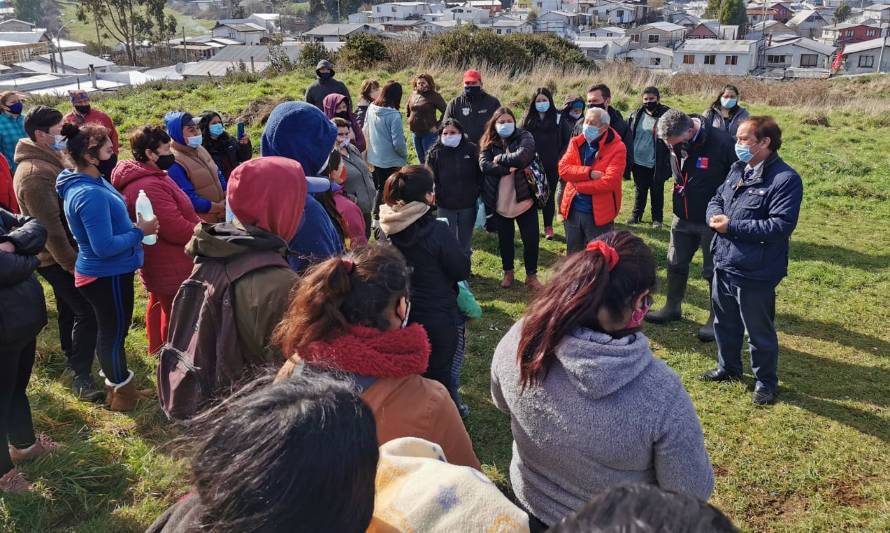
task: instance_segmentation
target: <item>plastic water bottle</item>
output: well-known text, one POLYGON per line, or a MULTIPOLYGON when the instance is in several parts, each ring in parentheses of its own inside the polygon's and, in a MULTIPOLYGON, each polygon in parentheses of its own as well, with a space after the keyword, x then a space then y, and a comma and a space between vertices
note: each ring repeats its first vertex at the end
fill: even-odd
MULTIPOLYGON (((144 190, 140 190, 138 196, 135 207, 135 212, 140 215, 144 221, 149 221, 155 218, 155 217, 151 203, 144 190)), ((157 241, 157 234, 146 235, 141 242, 146 245, 154 245, 157 241)))

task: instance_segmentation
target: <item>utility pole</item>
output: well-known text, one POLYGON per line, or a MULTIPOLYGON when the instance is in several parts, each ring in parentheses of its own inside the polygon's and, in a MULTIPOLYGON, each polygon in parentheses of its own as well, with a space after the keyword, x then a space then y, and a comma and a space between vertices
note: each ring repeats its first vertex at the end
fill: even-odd
MULTIPOLYGON (((884 53, 886 46, 886 38, 884 35, 884 28, 882 28, 880 34, 881 35, 879 44, 880 48, 879 61, 878 60, 877 72, 880 73, 882 72, 884 53)), ((890 32, 890 28, 888 28, 888 32, 890 32)))

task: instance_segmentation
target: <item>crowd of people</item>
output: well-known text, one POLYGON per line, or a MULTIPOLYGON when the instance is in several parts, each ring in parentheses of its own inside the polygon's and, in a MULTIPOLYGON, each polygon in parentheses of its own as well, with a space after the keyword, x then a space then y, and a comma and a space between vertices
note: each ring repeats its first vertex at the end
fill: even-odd
POLYGON ((144 124, 126 133, 132 159, 118 161, 120 146, 113 122, 80 91, 72 91, 69 115, 47 106, 25 107, 19 94, 0 93, 0 381, 0 430, 9 445, 0 452, 0 492, 26 492, 31 485, 15 465, 52 451, 57 444, 34 429, 26 393, 38 337, 49 316, 38 274, 54 292, 60 340, 76 396, 125 413, 155 395, 166 415, 194 426, 193 491, 158 519, 149 531, 263 529, 300 521, 306 531, 453 531, 497 527, 504 531, 579 531, 640 521, 683 531, 735 531, 725 516, 707 504, 715 479, 696 411, 677 374, 652 354, 642 324, 679 321, 692 259, 701 248, 712 311, 698 338, 716 342, 718 366, 700 377, 708 382, 742 379, 742 342, 747 331, 757 404, 772 403, 778 390, 775 288, 787 273, 788 249, 802 201, 802 178, 779 157, 782 130, 771 116, 750 116, 739 104, 739 89, 727 85, 703 116, 662 105, 658 87, 644 87, 638 108, 625 119, 612 103, 610 87, 593 83, 585 96, 566 95, 560 109, 550 88, 536 88, 522 117, 485 90, 480 72, 467 70, 461 94, 447 103, 430 74, 415 75, 404 109, 419 165, 409 164, 401 82, 365 80, 356 104, 330 62, 320 61, 304 102, 282 102, 268 115, 257 158, 241 124, 232 135, 224 113, 169 111, 161 124, 144 124), (509 476, 516 501, 505 498, 485 476, 464 421, 471 413, 458 392, 468 321, 480 316, 470 288, 474 226, 479 212, 497 239, 505 291, 515 284, 515 229, 519 228, 525 277, 532 299, 524 315, 501 340, 493 354, 490 377, 492 402, 510 417, 514 444, 509 476), (654 254, 641 238, 615 225, 622 201, 622 180, 633 178, 635 197, 629 228, 641 224, 649 201, 653 229, 663 227, 664 182, 671 179, 673 211, 668 251, 667 302, 661 310, 650 310, 657 279, 654 254), (149 352, 158 357, 157 391, 140 390, 126 353, 137 271, 148 296, 145 326, 149 352), (545 284, 538 276, 540 238, 553 239, 558 213, 565 227, 566 253, 545 284), (93 358, 98 359, 103 388, 93 380, 93 358))

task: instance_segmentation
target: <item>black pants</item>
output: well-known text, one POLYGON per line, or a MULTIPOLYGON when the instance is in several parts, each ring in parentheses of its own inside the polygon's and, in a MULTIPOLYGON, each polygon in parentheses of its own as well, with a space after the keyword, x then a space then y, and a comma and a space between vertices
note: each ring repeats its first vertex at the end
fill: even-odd
POLYGON ((36 337, 21 341, 0 344, 0 477, 13 468, 8 449, 7 443, 20 449, 30 447, 36 441, 30 407, 26 392, 35 358, 36 346, 36 337))
POLYGON ((634 164, 632 168, 635 193, 634 205, 632 214, 634 218, 641 220, 646 207, 648 197, 651 193, 651 204, 652 222, 663 222, 664 192, 664 180, 656 177, 654 169, 634 164))
POLYGON ((458 347, 458 334, 456 322, 454 317, 440 314, 415 316, 413 312, 411 321, 423 325, 427 332, 431 347, 431 351, 427 370, 424 377, 440 382, 449 390, 453 389, 452 378, 452 368, 455 354, 458 347))
POLYGON ((80 288, 80 290, 93 309, 98 323, 98 335, 97 344, 99 361, 106 378, 113 383, 121 383, 129 377, 126 359, 125 341, 132 319, 134 303, 134 273, 125 274, 100 278, 80 288))
POLYGON ((556 201, 557 191, 560 181, 558 176, 558 172, 556 168, 547 169, 547 177, 549 192, 548 201, 542 209, 544 227, 552 227, 556 209, 556 201))
POLYGON ((90 375, 97 341, 97 324, 93 308, 83 295, 74 285, 74 276, 57 264, 38 269, 39 274, 51 285, 55 296, 60 342, 61 347, 67 358, 69 368, 77 375, 90 375))
POLYGON ((375 167, 372 173, 372 177, 377 191, 373 213, 375 219, 379 219, 379 207, 383 202, 384 186, 387 179, 394 173, 401 169, 399 167, 383 168, 375 167))
POLYGON ((539 252, 539 243, 538 208, 534 205, 528 210, 514 219, 506 218, 497 213, 494 214, 498 234, 499 250, 502 261, 502 265, 505 272, 514 270, 515 251, 514 246, 515 231, 514 222, 519 226, 520 235, 523 246, 523 257, 525 265, 526 275, 536 275, 539 252))

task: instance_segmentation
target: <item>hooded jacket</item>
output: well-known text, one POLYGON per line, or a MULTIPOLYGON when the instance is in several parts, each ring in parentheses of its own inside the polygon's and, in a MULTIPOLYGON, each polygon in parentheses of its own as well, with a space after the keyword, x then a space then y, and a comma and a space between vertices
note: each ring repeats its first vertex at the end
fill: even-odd
POLYGON ((105 277, 132 273, 143 266, 142 231, 134 226, 128 214, 124 198, 104 179, 65 169, 58 175, 56 189, 63 202, 64 210, 69 226, 78 246, 78 254, 75 267, 79 274, 94 277, 105 277))
POLYGON ((195 148, 189 147, 182 133, 184 112, 170 112, 165 117, 165 126, 172 140, 171 149, 176 158, 176 163, 167 170, 168 174, 186 194, 190 199, 195 210, 204 221, 210 223, 222 222, 225 217, 221 214, 210 214, 211 203, 222 202, 225 198, 226 184, 225 179, 208 151, 202 145, 195 148))
POLYGON ((462 137, 460 144, 453 148, 447 147, 438 140, 427 154, 426 165, 433 172, 437 205, 445 209, 456 210, 474 208, 480 193, 483 176, 478 163, 479 157, 479 150, 477 145, 469 141, 466 137, 462 137))
MULTIPOLYGON (((669 150, 667 146, 664 142, 660 142, 657 135, 657 120, 666 112, 671 108, 662 104, 659 105, 651 116, 656 119, 652 132, 655 155, 655 175, 657 179, 663 180, 670 176, 670 159, 669 150)), ((640 125, 640 120, 646 113, 645 107, 643 105, 629 115, 627 121, 627 134, 624 140, 627 151, 627 165, 625 171, 625 178, 629 178, 634 162, 634 146, 637 129, 640 125)))
POLYGON ((715 233, 712 249, 715 267, 728 273, 741 283, 748 282, 776 285, 787 275, 790 241, 790 237, 797 225, 803 196, 803 183, 798 173, 777 155, 773 153, 749 179, 743 179, 746 163, 739 161, 733 165, 724 183, 720 186, 708 207, 707 218, 721 214, 728 216, 730 220, 727 234, 715 233))
POLYGON ((614 220, 620 210, 622 195, 621 183, 626 163, 626 148, 615 130, 611 129, 598 140, 599 148, 591 166, 584 165, 581 156, 581 148, 587 141, 583 134, 572 139, 566 152, 559 163, 559 174, 567 183, 560 207, 560 214, 567 220, 574 199, 577 193, 590 195, 592 199, 594 223, 598 226, 608 224, 614 220), (604 176, 595 180, 590 178, 590 170, 602 172, 604 176))
MULTIPOLYGON (((510 168, 524 169, 534 161, 536 154, 534 137, 527 131, 517 127, 512 135, 506 139, 506 147, 498 142, 493 143, 487 148, 481 151, 479 158, 479 164, 484 176, 482 187, 482 198, 487 207, 493 211, 496 210, 500 179, 510 173, 510 168)), ((513 176, 517 203, 531 198, 532 193, 524 173, 516 172, 513 176)))
POLYGON ((118 133, 111 118, 105 113, 97 109, 91 107, 89 112, 84 117, 75 111, 70 112, 62 118, 65 123, 70 123, 79 126, 92 123, 98 124, 106 128, 110 139, 111 139, 114 153, 118 155, 120 146, 118 133))
POLYGON ((749 112, 744 108, 737 105, 733 110, 728 119, 724 118, 721 112, 719 105, 714 105, 703 113, 704 119, 710 123, 713 128, 722 130, 729 134, 735 140, 737 136, 737 131, 740 124, 750 118, 749 112))
POLYGON ((348 98, 342 94, 334 93, 325 97, 323 101, 323 111, 326 117, 332 120, 338 116, 350 122, 352 142, 360 152, 366 151, 366 141, 361 127, 358 123, 355 116, 348 106, 348 98), (347 105, 345 116, 336 114, 337 107, 345 101, 347 105))
POLYGON ((702 116, 692 115, 690 117, 701 120, 701 128, 696 138, 690 142, 685 159, 679 147, 669 148, 669 156, 676 159, 680 167, 680 175, 674 175, 673 212, 678 218, 697 224, 705 224, 708 204, 728 174, 732 164, 737 160, 734 143, 731 137, 724 131, 714 128, 702 116))
POLYGON ((39 263, 36 255, 43 249, 47 233, 37 220, 31 217, 14 214, 4 209, 0 209, 0 242, 11 242, 15 247, 15 252, 0 251, 0 332, 0 345, 9 345, 33 339, 47 323, 47 315, 43 290, 40 283, 34 275, 39 263))
POLYGON ((343 155, 341 151, 342 160, 346 168, 347 178, 343 185, 345 194, 357 204, 363 213, 369 214, 373 211, 376 194, 376 189, 370 172, 366 163, 361 154, 354 145, 350 145, 347 149, 347 155, 343 155))
POLYGON ((314 106, 322 111, 323 102, 325 97, 334 93, 344 95, 347 99, 349 108, 351 108, 351 98, 347 87, 343 82, 334 78, 335 75, 334 66, 330 61, 324 60, 320 60, 315 71, 318 76, 318 71, 322 68, 327 68, 331 69, 331 76, 328 80, 320 77, 307 88, 304 100, 309 104, 314 106))
POLYGON ((369 163, 380 168, 392 168, 405 166, 407 160, 408 150, 403 129, 402 116, 398 109, 371 104, 367 112, 365 120, 365 127, 368 133, 368 143, 367 158, 369 163))
POLYGON ((461 94, 449 102, 443 115, 442 121, 449 118, 456 119, 464 128, 466 136, 471 142, 479 144, 487 123, 501 104, 498 99, 483 90, 477 98, 469 98, 465 94, 461 94))
MULTIPOLYGON (((303 102, 285 102, 278 105, 270 115, 262 135, 261 148, 263 156, 280 156, 299 162, 304 172, 309 176, 318 175, 328 158, 336 140, 337 130, 331 121, 319 110, 303 102)), ((308 194, 305 209, 296 234, 289 242, 290 253, 288 260, 294 270, 302 272, 312 264, 343 252, 342 242, 323 206, 308 194)))
POLYGON ((191 240, 195 226, 201 222, 188 198, 168 176, 164 171, 133 160, 126 160, 119 163, 112 172, 111 181, 115 188, 124 196, 131 219, 136 220, 135 206, 140 190, 144 190, 151 203, 153 211, 159 222, 159 229, 157 241, 154 245, 143 247, 144 255, 144 265, 140 272, 141 279, 149 292, 161 295, 175 295, 180 285, 190 275, 193 265, 191 258, 185 253, 184 247, 191 240))
POLYGON ((547 524, 553 524, 587 504, 591 494, 614 486, 635 483, 654 484, 665 490, 682 492, 703 500, 710 496, 714 482, 712 469, 704 444, 702 428, 694 407, 678 376, 662 361, 653 357, 646 337, 641 332, 618 338, 581 327, 562 339, 547 373, 540 383, 521 390, 517 353, 523 321, 518 321, 497 345, 492 363, 491 380, 492 398, 499 409, 510 415, 514 441, 510 477, 516 497, 524 507, 547 524))
POLYGON ((16 169, 13 184, 20 208, 22 213, 38 219, 45 228, 48 236, 44 250, 38 256, 41 268, 57 264, 68 272, 73 274, 77 253, 77 247, 66 220, 61 199, 56 191, 56 180, 64 168, 60 153, 40 146, 29 139, 22 139, 16 147, 16 169))

